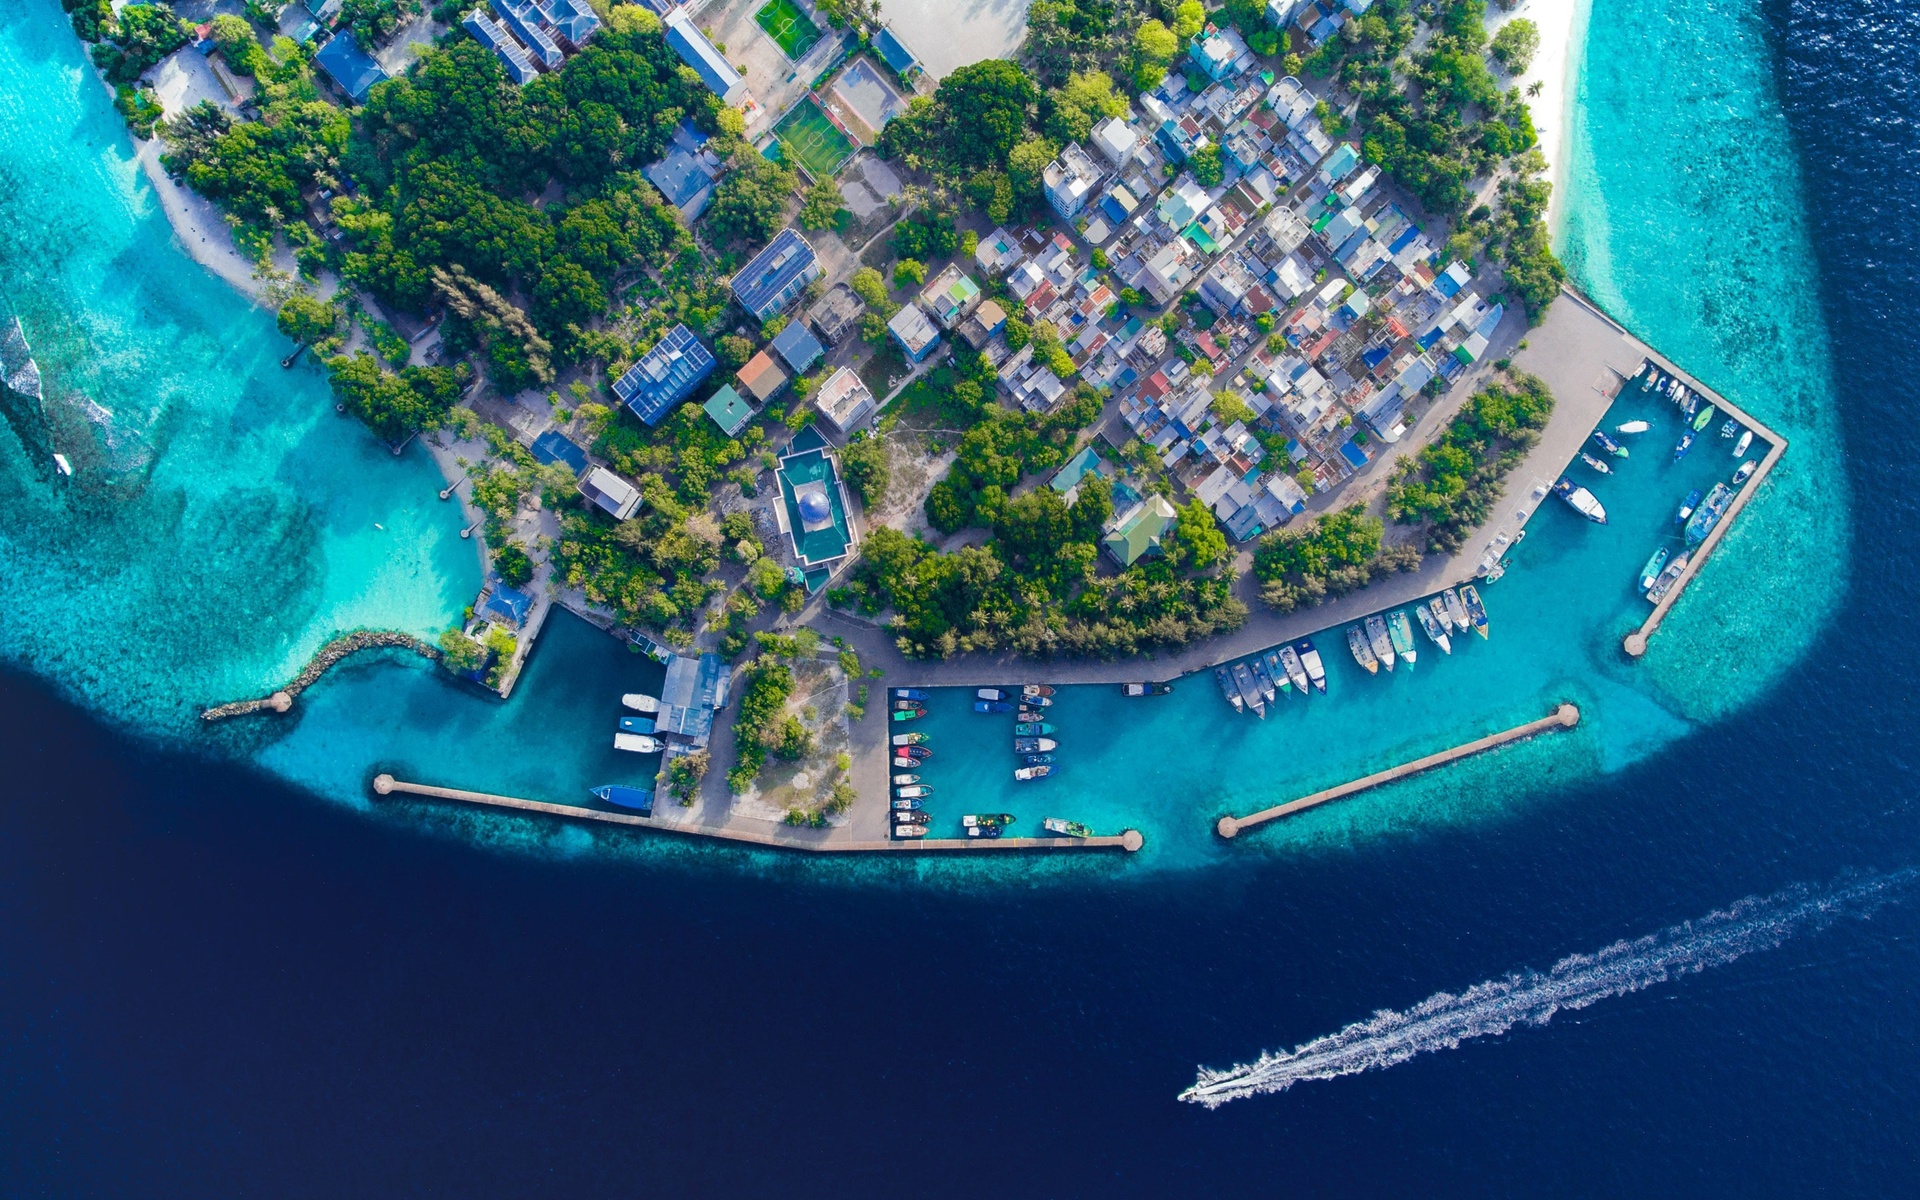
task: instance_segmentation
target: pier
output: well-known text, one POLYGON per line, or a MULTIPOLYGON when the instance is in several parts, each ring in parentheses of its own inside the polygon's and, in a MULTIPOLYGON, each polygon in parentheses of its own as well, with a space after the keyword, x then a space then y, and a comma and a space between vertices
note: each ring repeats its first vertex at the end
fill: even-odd
POLYGON ((808 839, 798 829, 789 834, 680 823, 629 813, 613 812, 401 781, 383 772, 372 781, 376 795, 408 794, 499 809, 522 811, 757 845, 777 849, 824 853, 985 852, 1027 850, 1053 850, 1060 851, 1113 849, 1134 852, 1144 847, 1144 836, 1131 828, 1116 836, 976 839, 861 839, 829 837, 808 839))
POLYGON ((1242 830, 1424 772, 1433 768, 1554 730, 1572 728, 1579 722, 1579 710, 1572 703, 1563 703, 1548 716, 1373 774, 1244 816, 1222 816, 1216 824, 1216 832, 1223 838, 1233 839, 1242 830))

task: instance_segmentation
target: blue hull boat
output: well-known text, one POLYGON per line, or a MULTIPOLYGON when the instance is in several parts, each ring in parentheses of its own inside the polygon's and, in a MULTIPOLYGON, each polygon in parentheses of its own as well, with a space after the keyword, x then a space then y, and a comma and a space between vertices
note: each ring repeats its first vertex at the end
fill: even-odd
POLYGON ((605 785, 591 790, 593 795, 600 800, 621 807, 636 810, 645 815, 651 815, 654 801, 654 791, 619 785, 605 785))
POLYGON ((977 713, 990 714, 1000 714, 1013 712, 1013 705, 1005 701, 996 701, 978 700, 973 703, 973 711, 977 713))

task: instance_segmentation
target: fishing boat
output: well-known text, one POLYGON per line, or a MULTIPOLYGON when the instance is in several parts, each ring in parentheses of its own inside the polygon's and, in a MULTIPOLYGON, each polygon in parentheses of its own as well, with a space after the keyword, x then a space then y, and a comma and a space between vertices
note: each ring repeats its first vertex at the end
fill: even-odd
POLYGON ((1697 545, 1707 537, 1724 514, 1735 493, 1727 484, 1715 484, 1704 501, 1689 520, 1686 526, 1686 536, 1689 547, 1697 545))
POLYGON ((1058 835, 1085 838, 1094 836, 1092 829, 1083 823, 1050 817, 1043 820, 1043 827, 1047 832, 1058 835))
POLYGON ((1483 638, 1489 637, 1489 623, 1486 610, 1476 589, 1471 585, 1461 585, 1460 595, 1475 631, 1483 638))
POLYGON ((1050 753, 1057 749, 1058 745, 1055 739, 1048 737, 1017 737, 1014 742, 1014 752, 1020 754, 1050 753))
POLYGON ((1021 706, 1015 713, 1017 722, 1037 722, 1047 720, 1050 714, 1045 710, 1021 706))
POLYGON ((1292 645, 1282 645, 1276 652, 1284 671, 1294 688, 1304 696, 1310 691, 1310 681, 1303 667, 1297 650, 1292 645))
POLYGON ((1676 382, 1674 386, 1674 395, 1677 403, 1679 403, 1685 416, 1690 419, 1694 417, 1698 409, 1699 403, 1699 397, 1684 386, 1676 382))
POLYGON ((923 732, 897 733, 891 737, 891 744, 897 747, 904 746, 922 746, 931 741, 931 735, 923 732))
POLYGON ((1442 623, 1442 615, 1436 615, 1435 609, 1438 603, 1437 599, 1431 602, 1416 605, 1414 610, 1426 636, 1446 654, 1451 655, 1451 640, 1442 623))
POLYGON ((1262 659, 1256 656, 1247 663, 1266 703, 1271 704, 1277 700, 1278 690, 1262 659))
POLYGON ((891 713, 891 719, 896 722, 905 722, 918 719, 926 715, 924 710, 904 710, 891 713))
POLYGON ((1055 760, 1053 754, 1029 754, 1022 756, 1022 764, 1032 766, 1052 764, 1055 760))
POLYGON ((1243 711, 1244 703, 1227 670, 1223 665, 1214 667, 1217 682, 1222 692, 1223 696, 1237 712, 1243 711))
POLYGON ((921 799, 933 795, 933 789, 930 785, 917 784, 898 787, 894 789, 895 798, 906 799, 921 799))
POLYGON ((1692 431, 1686 431, 1676 445, 1672 459, 1677 462, 1684 458, 1691 448, 1697 435, 1692 431))
POLYGON ((981 700, 992 701, 1003 701, 1008 697, 1004 689, 994 688, 981 688, 976 690, 976 697, 981 700))
POLYGON ((1626 458, 1630 456, 1627 449, 1602 430, 1595 429, 1591 435, 1591 439, 1607 453, 1616 458, 1626 458))
POLYGON ((1170 683, 1157 683, 1143 682, 1141 683, 1125 683, 1121 685, 1122 695, 1129 698, 1136 698, 1166 695, 1172 692, 1174 686, 1170 683))
POLYGON ((637 810, 650 816, 654 803, 654 791, 622 785, 605 785, 591 790, 591 794, 603 801, 620 807, 637 810))
POLYGON ((926 837, 928 831, 924 825, 908 824, 896 824, 893 828, 893 836, 898 839, 917 839, 926 837))
POLYGON ((1639 578, 1639 589, 1644 593, 1653 587, 1670 556, 1670 548, 1662 547, 1655 551, 1644 566, 1639 578))
POLYGON ((903 756, 916 761, 924 761, 933 757, 933 752, 930 746, 919 743, 915 743, 904 746, 896 746, 892 752, 897 756, 903 756))
POLYGON ((1624 435, 1632 435, 1646 432, 1651 428, 1650 423, 1644 420, 1631 420, 1616 426, 1615 432, 1624 435))
POLYGON ((1232 665, 1231 672, 1235 683, 1247 707, 1263 720, 1265 713, 1265 703, 1257 683, 1245 663, 1241 662, 1232 665))
POLYGON ((923 689, 903 687, 892 689, 892 695, 895 699, 919 701, 925 701, 930 698, 927 690, 923 689))
POLYGON ((919 767, 923 760, 913 758, 897 754, 891 758, 891 765, 895 768, 905 769, 919 767))
POLYGON ((1552 492, 1585 518, 1597 524, 1607 524, 1607 518, 1604 506, 1587 488, 1577 486, 1563 477, 1552 487, 1552 492))
POLYGON ((656 715, 659 711, 659 700, 655 697, 639 693, 630 693, 622 696, 622 702, 623 706, 633 711, 647 715, 656 715))
POLYGON ((1396 653, 1405 660, 1410 669, 1414 666, 1417 660, 1417 650, 1410 622, 1404 610, 1395 610, 1387 615, 1387 626, 1391 642, 1396 653))
POLYGON ((1054 702, 1050 697, 1024 694, 1017 698, 1017 703, 1024 706, 1042 708, 1051 706, 1054 702))
POLYGON ((1350 625, 1346 631, 1350 651, 1357 662, 1371 674, 1378 674, 1378 662, 1369 645, 1367 637, 1358 625, 1350 625))
POLYGON ((1039 736, 1048 735, 1056 732, 1055 726, 1041 722, 1027 722, 1014 725, 1014 732, 1016 736, 1039 736))
POLYGON ((1268 678, 1274 683, 1278 693, 1286 694, 1292 691, 1292 681, 1279 657, 1277 651, 1269 650, 1259 658, 1265 667, 1268 678))
POLYGON ((1758 460, 1748 460, 1739 467, 1733 475, 1731 482, 1736 488, 1753 475, 1758 465, 1758 460))
POLYGON ((618 750, 646 754, 659 753, 663 748, 663 743, 653 736, 624 733, 615 733, 614 738, 614 747, 618 750))
POLYGON ((902 773, 891 775, 891 783, 898 786, 909 785, 920 782, 921 776, 911 773, 902 773))
POLYGON ((893 700, 890 707, 895 711, 917 710, 924 711, 926 706, 921 701, 913 700, 893 700))
POLYGON ((923 808, 923 800, 916 798, 895 798, 890 803, 891 810, 895 813, 917 812, 923 808))
POLYGON ((656 730, 656 723, 654 719, 649 717, 621 717, 619 721, 619 729, 623 732, 637 734, 653 734, 656 730))
POLYGON ((919 811, 893 812, 893 820, 897 826, 924 826, 930 823, 931 815, 919 811))
POLYGON ((1702 431, 1711 423, 1717 411, 1711 403, 1704 404, 1695 416, 1691 424, 1692 431, 1697 433, 1702 431))
POLYGON ((1055 696, 1055 689, 1048 685, 1024 685, 1021 690, 1023 696, 1031 698, 1043 698, 1055 696))
POLYGON ((975 713, 988 714, 1002 714, 1012 712, 1014 707, 1010 702, 995 700, 978 700, 973 703, 972 708, 975 713))
POLYGON ((1015 769, 1013 776, 1016 781, 1025 782, 1045 778, 1051 775, 1054 769, 1051 765, 1040 765, 1023 767, 1015 769))
POLYGON ((1606 462, 1582 450, 1579 455, 1580 459, 1589 467, 1603 474, 1612 474, 1612 468, 1606 462))
POLYGON ((1446 604, 1440 595, 1435 595, 1428 600, 1427 606, 1443 635, 1453 630, 1453 621, 1446 604))
POLYGON ((1440 594, 1448 621, 1459 632, 1467 632, 1470 627, 1470 621, 1456 589, 1448 587, 1440 594))
POLYGON ((1322 659, 1311 639, 1303 637, 1296 646, 1302 665, 1315 690, 1323 694, 1327 693, 1326 674, 1322 659))
POLYGON ((1742 433, 1737 442, 1732 452, 1732 456, 1736 458, 1743 458, 1751 446, 1753 439, 1753 434, 1750 430, 1742 433))
POLYGON ((1660 603, 1672 589, 1685 569, 1690 559, 1691 551, 1683 551, 1669 562, 1647 593, 1647 599, 1656 604, 1660 603))
POLYGON ((1684 524, 1691 515, 1700 502, 1703 493, 1698 489, 1692 489, 1678 509, 1675 521, 1676 524, 1684 524))
POLYGON ((1003 828, 1017 820, 1013 814, 999 813, 997 814, 967 814, 962 816, 962 826, 969 828, 1003 828))
POLYGON ((997 826, 974 825, 966 828, 966 835, 973 838, 996 839, 1002 836, 1003 829, 997 826))
POLYGON ((1395 664, 1394 648, 1383 618, 1377 614, 1365 618, 1363 623, 1372 649, 1376 657, 1388 671, 1393 671, 1395 664))

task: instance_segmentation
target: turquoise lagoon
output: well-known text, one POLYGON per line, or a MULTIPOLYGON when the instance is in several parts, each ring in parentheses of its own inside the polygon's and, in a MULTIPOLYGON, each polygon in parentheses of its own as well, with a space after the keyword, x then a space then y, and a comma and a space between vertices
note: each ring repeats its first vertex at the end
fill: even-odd
POLYGON ((0 285, 27 321, 55 385, 90 394, 154 447, 150 480, 130 499, 54 489, 26 468, 12 439, 0 436, 0 586, 7 655, 113 719, 141 706, 144 727, 189 750, 234 755, 377 818, 515 852, 729 865, 840 878, 915 876, 948 883, 1190 869, 1261 854, 1350 853, 1445 826, 1506 821, 1597 772, 1619 770, 1739 706, 1792 670, 1844 583, 1846 498, 1819 482, 1841 477, 1828 362, 1791 153, 1772 92, 1758 17, 1745 7, 1688 8, 1685 22, 1650 0, 1594 11, 1570 131, 1559 239, 1579 283, 1634 331, 1790 437, 1794 448, 1638 665, 1620 656, 1619 639, 1646 611, 1630 584, 1685 491, 1732 469, 1713 434, 1677 469, 1668 460, 1676 419, 1670 406, 1629 392, 1607 423, 1644 415, 1657 423, 1614 478, 1590 481, 1614 517, 1603 530, 1549 505, 1503 581, 1485 590, 1494 637, 1464 637, 1450 658, 1426 647, 1415 670, 1369 679, 1351 662, 1338 629, 1318 638, 1333 679, 1328 697, 1286 698, 1266 722, 1230 714, 1206 675, 1161 700, 1125 701, 1108 689, 1066 689, 1060 698, 1061 778, 1015 787, 1004 719, 973 716, 957 696, 935 701, 936 756, 926 770, 942 825, 962 810, 1011 810, 1030 828, 1048 814, 1147 833, 1141 855, 1012 861, 820 862, 431 806, 367 802, 367 777, 381 768, 444 784, 571 802, 590 786, 646 773, 607 746, 619 692, 656 682, 658 670, 571 616, 555 615, 510 703, 479 696, 403 655, 354 659, 307 693, 290 719, 247 721, 208 735, 190 717, 203 703, 257 693, 286 675, 334 630, 364 624, 432 633, 455 617, 478 585, 477 562, 425 456, 396 459, 334 413, 315 373, 281 371, 271 319, 190 263, 173 243, 107 100, 85 73, 55 5, 37 2, 0 32, 0 285), (1545 713, 1563 698, 1582 706, 1580 727, 1219 843, 1210 823, 1545 713))

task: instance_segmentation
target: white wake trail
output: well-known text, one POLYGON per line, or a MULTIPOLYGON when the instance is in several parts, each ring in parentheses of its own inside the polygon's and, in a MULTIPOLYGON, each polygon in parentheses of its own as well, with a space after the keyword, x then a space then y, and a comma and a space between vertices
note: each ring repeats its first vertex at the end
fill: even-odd
POLYGON ((1247 1096, 1281 1092, 1302 1081, 1325 1080, 1394 1066, 1424 1052, 1455 1048, 1468 1039, 1499 1035, 1521 1024, 1543 1026, 1559 1011, 1577 1009, 1778 946, 1794 933, 1821 928, 1841 917, 1866 918, 1920 878, 1920 869, 1850 878, 1821 891, 1799 884, 1769 896, 1745 898, 1726 909, 1634 940, 1617 942, 1594 953, 1570 955, 1545 972, 1525 969, 1476 985, 1457 995, 1442 991, 1403 1011, 1381 1010, 1371 1018, 1282 1052, 1262 1054, 1256 1061, 1222 1070, 1200 1068, 1196 1081, 1179 1098, 1213 1108, 1247 1096))

